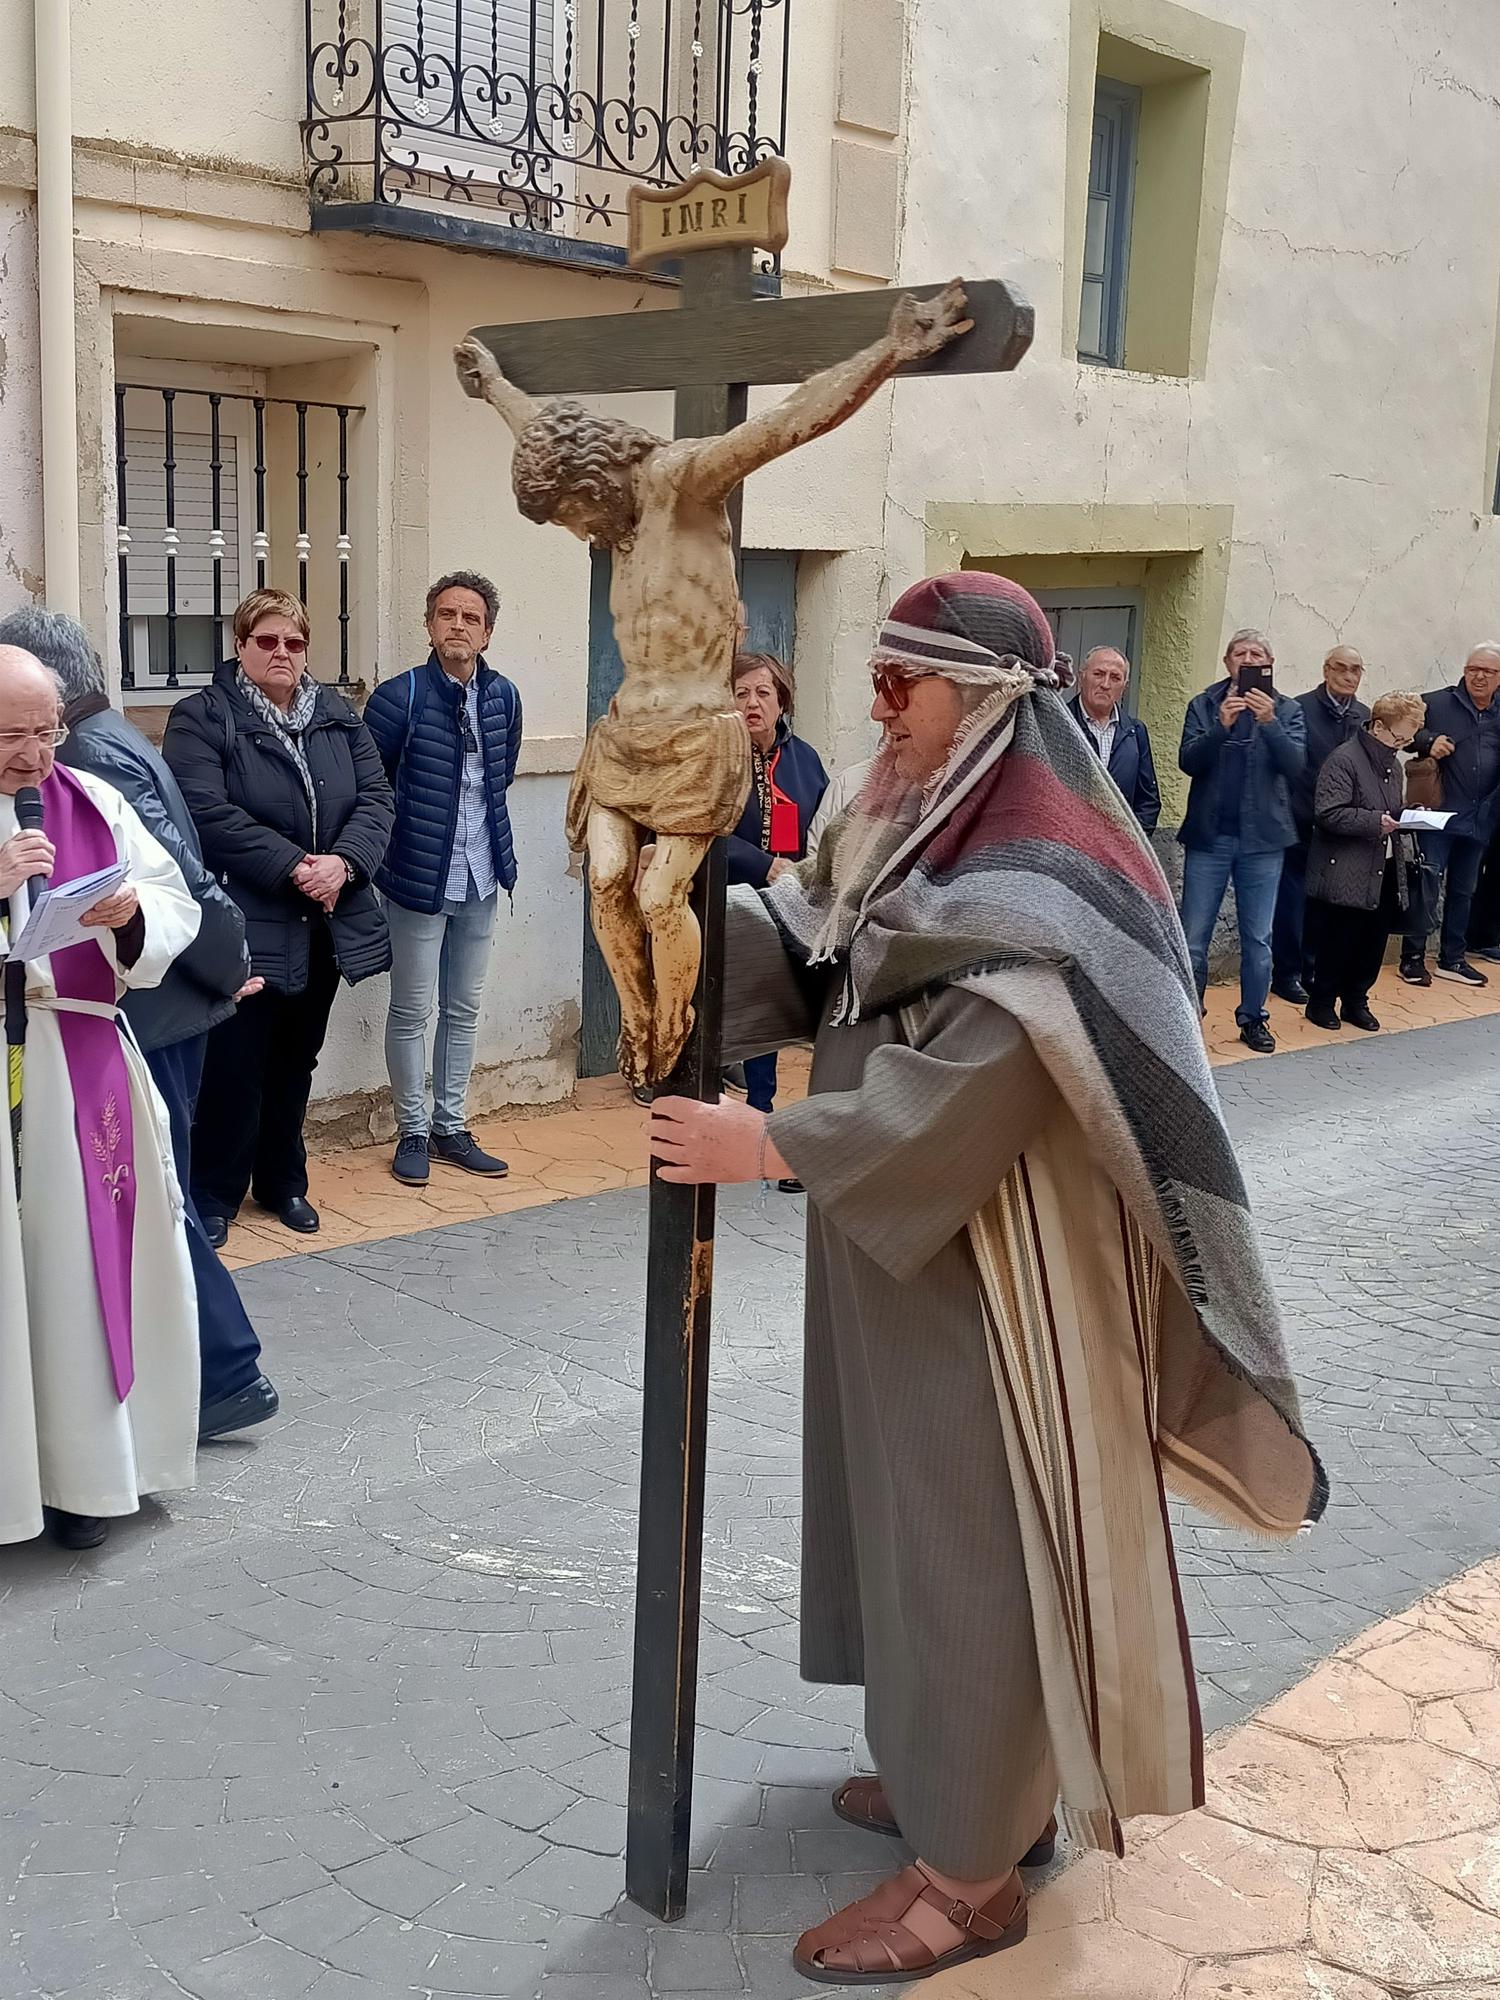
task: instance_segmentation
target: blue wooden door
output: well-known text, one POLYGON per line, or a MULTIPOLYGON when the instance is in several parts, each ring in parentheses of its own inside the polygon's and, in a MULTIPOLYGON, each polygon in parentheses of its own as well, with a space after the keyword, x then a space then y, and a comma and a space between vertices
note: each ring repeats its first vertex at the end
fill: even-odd
MULTIPOLYGON (((742 592, 748 616, 747 646, 752 650, 772 652, 789 663, 794 658, 796 559, 795 553, 750 551, 742 556, 742 592)), ((590 924, 586 886, 582 979, 582 1013, 578 1065, 580 1078, 613 1074, 617 1070, 618 1000, 590 924)), ((595 550, 592 560, 589 632, 587 719, 589 728, 606 711, 624 675, 609 612, 610 556, 595 550)))

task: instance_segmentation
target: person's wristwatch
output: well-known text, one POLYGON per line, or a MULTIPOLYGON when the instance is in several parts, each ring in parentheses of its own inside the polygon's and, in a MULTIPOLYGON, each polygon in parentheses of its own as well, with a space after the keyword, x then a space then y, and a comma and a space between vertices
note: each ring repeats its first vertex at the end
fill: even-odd
POLYGON ((356 878, 356 871, 354 865, 347 857, 339 856, 346 871, 346 886, 352 885, 356 878))

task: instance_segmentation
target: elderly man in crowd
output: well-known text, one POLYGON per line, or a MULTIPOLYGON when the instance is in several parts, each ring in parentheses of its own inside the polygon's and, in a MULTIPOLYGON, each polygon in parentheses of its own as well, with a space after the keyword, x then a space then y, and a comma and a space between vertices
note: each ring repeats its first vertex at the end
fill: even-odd
POLYGON ((1127 658, 1115 648, 1105 646, 1092 649, 1085 657, 1080 670, 1077 692, 1066 704, 1147 834, 1155 831, 1160 815, 1160 796, 1148 731, 1143 723, 1125 713, 1121 705, 1128 689, 1131 670, 1127 658))
POLYGON ((1202 1802, 1201 1730, 1160 1481, 1268 1537, 1289 1538, 1323 1509, 1326 1483, 1301 1427, 1272 1294, 1203 1050, 1189 966, 1167 883, 1142 831, 1056 699, 1053 637, 1040 607, 1008 578, 973 572, 925 580, 893 605, 871 662, 884 747, 871 778, 810 859, 765 888, 730 891, 725 1046, 746 1055, 815 1034, 811 1095, 767 1117, 736 1101, 656 1100, 651 1141, 667 1181, 728 1183, 795 1174, 809 1191, 801 1671, 810 1680, 864 1687, 866 1734, 879 1771, 840 1784, 832 1809, 849 1822, 905 1839, 919 1860, 799 1939, 793 1962, 826 1984, 917 1980, 1021 1941, 1027 1926, 1022 1869, 1051 1856, 1054 1802, 1081 1843, 1113 1849, 1126 1816, 1180 1812, 1202 1802))
POLYGON ((1247 627, 1234 634, 1225 653, 1226 676, 1193 699, 1186 712, 1178 765, 1192 779, 1186 816, 1179 837, 1185 849, 1182 920, 1201 1004, 1207 983, 1210 945, 1225 892, 1233 881, 1240 936, 1241 993, 1236 1015, 1242 1042, 1258 1053, 1275 1052, 1266 1009, 1272 974, 1271 934, 1284 853, 1297 839, 1290 792, 1305 764, 1306 722, 1300 706, 1271 688, 1272 650, 1263 634, 1247 627))
MULTIPOLYGON (((233 1012, 239 997, 257 992, 262 982, 251 980, 242 913, 203 865, 198 838, 181 791, 158 751, 108 700, 102 664, 82 628, 68 617, 34 607, 0 621, 0 643, 25 647, 55 674, 62 688, 64 739, 58 760, 115 786, 179 868, 202 917, 198 935, 154 988, 127 993, 121 1006, 170 1116, 175 1172, 185 1195, 190 1188, 190 1133, 208 1031, 233 1012)), ((269 1419, 278 1409, 277 1391, 260 1370, 260 1344, 231 1277, 208 1242, 189 1194, 185 1217, 197 1297, 201 1374, 200 1440, 237 1432, 269 1419)))
POLYGON ((0 646, 0 896, 5 906, 4 990, 10 1130, 0 1142, 0 1544, 32 1538, 46 1526, 69 1549, 98 1546, 112 1517, 134 1513, 143 1493, 193 1486, 199 1403, 196 1301, 168 1119, 143 1060, 115 1013, 124 992, 155 986, 197 935, 201 916, 175 863, 113 786, 54 764, 61 729, 59 683, 30 653, 0 646), (123 878, 85 911, 79 941, 24 961, 14 950, 31 909, 30 885, 42 878, 60 884, 123 867, 123 878), (40 792, 40 830, 26 822, 40 792))
MULTIPOLYGON (((1442 809, 1454 815, 1442 830, 1419 834, 1424 859, 1439 883, 1446 883, 1436 976, 1479 989, 1489 982, 1466 958, 1471 909, 1487 844, 1500 816, 1500 643, 1484 642, 1471 650, 1459 683, 1425 696, 1426 723, 1412 745, 1417 754, 1439 760, 1442 780, 1442 809)), ((1403 944, 1399 975, 1410 984, 1429 987, 1433 977, 1425 962, 1427 935, 1425 926, 1407 931, 1403 944)))
POLYGON ((1364 660, 1355 648, 1339 645, 1326 654, 1321 684, 1294 698, 1305 716, 1307 760, 1292 785, 1291 797, 1297 840, 1285 850, 1273 927, 1272 993, 1294 1005, 1306 1005, 1311 984, 1312 960, 1305 936, 1306 870, 1315 824, 1315 797, 1319 774, 1333 752, 1359 733, 1368 722, 1370 710, 1356 698, 1364 673, 1364 660))

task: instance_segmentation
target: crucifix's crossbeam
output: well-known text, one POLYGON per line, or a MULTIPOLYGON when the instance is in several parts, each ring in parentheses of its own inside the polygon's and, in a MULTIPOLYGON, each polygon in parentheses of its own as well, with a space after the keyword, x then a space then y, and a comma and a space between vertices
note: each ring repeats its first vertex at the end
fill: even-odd
MULTIPOLYGON (((492 351, 508 379, 530 394, 614 394, 735 384, 778 385, 805 380, 878 339, 888 327, 894 305, 904 295, 923 300, 938 296, 941 285, 771 300, 685 301, 680 309, 479 328, 475 336, 492 351)), ((1032 342, 1034 311, 1001 281, 978 281, 964 286, 975 327, 963 340, 897 372, 937 376, 1010 371, 1016 367, 1032 342)))

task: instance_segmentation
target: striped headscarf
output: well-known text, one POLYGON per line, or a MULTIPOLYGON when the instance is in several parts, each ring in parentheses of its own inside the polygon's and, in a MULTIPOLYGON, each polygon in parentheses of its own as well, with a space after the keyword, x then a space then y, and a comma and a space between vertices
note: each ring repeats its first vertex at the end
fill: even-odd
POLYGON ((1071 685, 1072 661, 1057 652, 1048 620, 1032 596, 1011 579, 985 571, 965 571, 923 580, 907 589, 895 602, 881 628, 870 663, 911 677, 936 676, 964 685, 1001 685, 1007 670, 1022 666, 1035 682, 1056 688, 1071 685))

